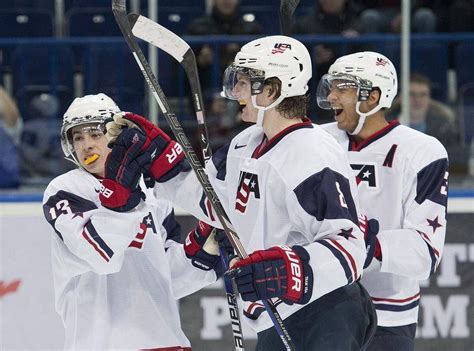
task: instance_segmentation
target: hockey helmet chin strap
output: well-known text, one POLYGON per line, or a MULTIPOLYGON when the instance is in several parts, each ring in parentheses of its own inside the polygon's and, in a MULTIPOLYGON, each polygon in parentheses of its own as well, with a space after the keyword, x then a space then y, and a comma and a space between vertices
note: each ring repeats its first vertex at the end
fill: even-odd
POLYGON ((360 111, 360 107, 361 101, 356 102, 356 112, 359 116, 358 124, 357 125, 355 129, 351 132, 348 133, 351 135, 358 135, 362 129, 364 124, 367 117, 372 115, 379 111, 382 108, 380 104, 379 104, 371 110, 367 112, 364 113, 360 111))
POLYGON ((265 107, 257 105, 256 99, 256 95, 252 95, 251 98, 252 103, 254 107, 258 109, 256 125, 258 127, 263 127, 264 113, 268 110, 277 106, 285 97, 281 95, 272 103, 269 106, 265 107))

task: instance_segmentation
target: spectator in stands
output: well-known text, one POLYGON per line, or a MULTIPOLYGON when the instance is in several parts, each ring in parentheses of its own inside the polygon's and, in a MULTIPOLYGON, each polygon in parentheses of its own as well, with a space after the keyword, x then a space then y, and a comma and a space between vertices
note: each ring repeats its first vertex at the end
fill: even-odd
MULTIPOLYGON (((364 8, 360 15, 360 19, 364 28, 366 33, 371 32, 386 32, 399 33, 401 28, 401 0, 357 0, 358 4, 364 8)), ((411 10, 412 14, 411 29, 415 32, 427 33, 436 31, 437 17, 431 8, 421 6, 423 1, 411 0, 411 10)))
MULTIPOLYGON (((187 30, 187 34, 192 35, 256 35, 262 32, 261 26, 255 21, 246 21, 240 13, 239 0, 214 0, 213 3, 211 14, 205 14, 197 18, 191 22, 187 30)), ((204 94, 212 95, 215 92, 210 88, 217 88, 212 86, 212 63, 216 58, 213 50, 210 45, 206 44, 197 50, 197 61, 200 74, 200 78, 204 94)), ((232 43, 223 46, 219 54, 220 69, 216 70, 216 74, 221 74, 228 65, 233 59, 235 55, 240 49, 240 44, 232 43)), ((222 80, 220 76, 213 80, 220 85, 222 80)))
MULTIPOLYGON (((312 11, 296 20, 293 26, 293 34, 339 34, 348 37, 353 37, 358 36, 361 31, 364 31, 358 18, 358 8, 354 6, 353 1, 343 0, 315 0, 312 11)), ((339 44, 318 44, 314 47, 313 56, 313 60, 316 66, 316 82, 325 73, 336 58, 342 54, 339 44)), ((333 120, 333 113, 330 111, 323 110, 315 106, 316 110, 317 122, 327 122, 333 120)))
POLYGON ((449 8, 448 15, 448 32, 467 32, 474 31, 474 0, 456 0, 451 3, 449 8))
POLYGON ((18 107, 8 93, 0 86, 0 188, 5 188, 18 187, 20 183, 20 178, 18 154, 17 150, 23 125, 22 120, 18 107))
MULTIPOLYGON (((412 73, 410 80, 410 111, 409 122, 411 127, 426 134, 430 135, 438 139, 448 151, 450 163, 450 169, 459 172, 464 172, 467 167, 468 151, 467 147, 463 145, 461 135, 456 122, 454 113, 450 107, 441 102, 431 98, 431 82, 429 78, 424 75, 417 73, 412 73)), ((388 114, 392 119, 396 118, 400 115, 401 105, 401 100, 397 99, 388 114)))
POLYGON ((28 117, 25 121, 21 142, 20 156, 21 162, 21 171, 22 177, 26 183, 42 181, 47 182, 56 176, 74 168, 72 163, 67 161, 63 156, 61 149, 61 142, 58 132, 61 126, 61 121, 59 117, 60 109, 59 99, 54 95, 43 93, 32 98, 28 106, 28 117))

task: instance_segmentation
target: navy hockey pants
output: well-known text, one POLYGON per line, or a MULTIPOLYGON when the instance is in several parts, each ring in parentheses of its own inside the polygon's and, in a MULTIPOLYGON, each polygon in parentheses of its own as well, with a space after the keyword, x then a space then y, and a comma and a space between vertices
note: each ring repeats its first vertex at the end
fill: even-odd
MULTIPOLYGON (((362 351, 374 334, 377 324, 376 313, 368 293, 358 282, 338 289, 309 304, 284 320, 284 324, 295 344, 298 351, 362 351)), ((256 351, 284 351, 285 347, 275 329, 273 327, 258 333, 256 351)))
POLYGON ((368 347, 367 351, 414 351, 414 346, 416 330, 416 324, 410 324, 410 325, 395 327, 383 327, 379 326, 376 331, 375 335, 368 347))

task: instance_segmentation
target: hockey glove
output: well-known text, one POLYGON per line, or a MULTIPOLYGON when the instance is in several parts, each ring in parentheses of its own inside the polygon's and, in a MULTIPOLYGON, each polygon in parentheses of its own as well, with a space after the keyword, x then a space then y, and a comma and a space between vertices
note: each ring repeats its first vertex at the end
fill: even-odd
POLYGON ((186 256, 190 259, 192 264, 196 267, 206 271, 216 268, 220 262, 218 243, 215 238, 215 228, 202 221, 199 221, 197 227, 190 232, 185 240, 184 249, 186 256))
POLYGON ((239 261, 233 265, 230 275, 235 278, 236 286, 244 301, 252 301, 265 300, 271 298, 281 298, 284 302, 289 303, 306 304, 310 299, 312 295, 313 285, 313 274, 312 269, 309 263, 310 258, 308 252, 301 246, 294 246, 291 248, 287 246, 276 246, 269 249, 256 251, 251 254, 246 258, 239 261))
POLYGON ((120 135, 121 129, 126 128, 137 127, 146 135, 146 139, 142 149, 142 153, 147 153, 152 160, 150 168, 147 172, 153 180, 160 182, 164 182, 172 178, 183 170, 188 170, 189 166, 185 160, 185 156, 182 147, 159 128, 145 118, 135 114, 126 112, 114 115, 113 121, 106 124, 107 133, 106 135, 109 142, 113 142, 117 135, 120 135))
POLYGON ((367 254, 364 264, 363 269, 367 268, 371 263, 374 257, 378 260, 382 262, 382 255, 381 248, 377 235, 379 231, 379 223, 376 219, 372 219, 368 220, 367 216, 360 216, 359 219, 359 226, 364 235, 365 242, 367 254))
POLYGON ((138 184, 144 168, 149 167, 150 161, 149 155, 142 155, 140 151, 147 137, 138 129, 128 129, 119 135, 112 150, 108 156, 105 165, 105 174, 100 191, 99 198, 103 206, 116 211, 129 211, 139 204, 142 194, 138 184))

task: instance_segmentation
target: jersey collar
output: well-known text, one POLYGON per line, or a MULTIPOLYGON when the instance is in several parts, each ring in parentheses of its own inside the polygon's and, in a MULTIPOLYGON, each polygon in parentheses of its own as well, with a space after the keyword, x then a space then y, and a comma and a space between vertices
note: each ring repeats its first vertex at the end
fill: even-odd
POLYGON ((313 128, 312 122, 308 117, 303 117, 303 122, 298 123, 290 126, 277 133, 274 137, 269 140, 268 141, 265 135, 264 135, 261 142, 253 152, 252 157, 257 159, 265 154, 287 135, 292 132, 299 129, 308 128, 313 128))
POLYGON ((390 122, 389 123, 389 124, 380 130, 371 135, 366 139, 359 143, 359 144, 355 141, 354 136, 347 134, 349 138, 349 143, 348 150, 351 151, 359 151, 366 147, 377 140, 381 138, 387 134, 392 130, 401 124, 399 122, 398 120, 394 120, 390 122))

